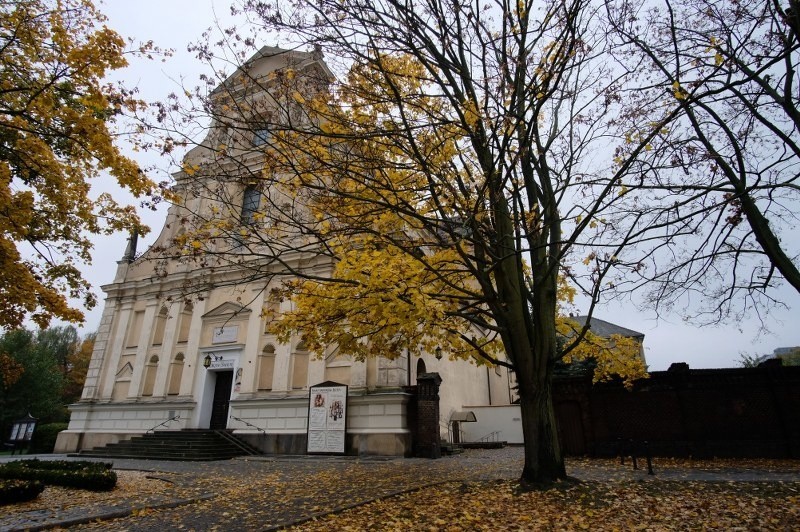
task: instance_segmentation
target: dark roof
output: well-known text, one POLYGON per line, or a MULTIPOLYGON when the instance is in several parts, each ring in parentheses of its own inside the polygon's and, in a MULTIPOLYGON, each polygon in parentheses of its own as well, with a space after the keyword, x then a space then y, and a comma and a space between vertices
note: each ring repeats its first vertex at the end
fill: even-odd
MULTIPOLYGON (((601 337, 609 337, 614 334, 637 339, 643 340, 645 335, 643 333, 622 327, 612 323, 592 317, 590 323, 590 329, 592 333, 601 337)), ((587 316, 570 316, 570 319, 582 326, 586 323, 587 316)))

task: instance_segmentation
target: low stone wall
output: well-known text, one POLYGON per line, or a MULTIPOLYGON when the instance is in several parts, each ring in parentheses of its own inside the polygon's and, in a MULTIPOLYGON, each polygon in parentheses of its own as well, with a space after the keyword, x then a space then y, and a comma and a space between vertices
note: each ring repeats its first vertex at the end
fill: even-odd
MULTIPOLYGON (((403 392, 391 392, 361 395, 348 396, 347 427, 345 446, 347 455, 370 455, 403 456, 411 453, 411 433, 408 426, 406 410, 411 395, 403 392)), ((308 400, 305 396, 292 398, 231 401, 231 413, 236 419, 232 419, 228 426, 233 429, 236 435, 246 440, 250 444, 268 454, 306 454, 306 433, 308 410, 308 400)))

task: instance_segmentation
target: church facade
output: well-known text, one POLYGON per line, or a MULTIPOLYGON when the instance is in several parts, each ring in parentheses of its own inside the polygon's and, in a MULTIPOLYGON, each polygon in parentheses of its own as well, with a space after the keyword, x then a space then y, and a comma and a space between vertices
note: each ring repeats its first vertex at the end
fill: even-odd
MULTIPOLYGON (((306 350, 300 335, 283 344, 269 330, 270 321, 293 307, 291 301, 272 298, 279 275, 253 275, 249 268, 226 267, 210 281, 209 263, 166 260, 158 250, 168 249, 181 234, 187 209, 200 213, 216 208, 213 194, 200 193, 197 186, 189 186, 185 170, 176 174, 175 194, 179 199, 168 211, 166 222, 154 245, 138 257, 133 236, 112 283, 104 286, 105 304, 81 400, 72 406, 69 427, 59 435, 55 452, 71 452, 112 443, 154 430, 204 428, 232 430, 270 453, 296 453, 305 450, 309 415, 309 387, 328 381, 347 385, 346 450, 349 454, 409 455, 413 444, 409 420, 413 386, 419 374, 436 371, 440 376, 440 431, 445 438, 452 418, 467 405, 510 404, 514 399, 511 377, 505 368, 480 366, 433 353, 408 353, 392 360, 376 354, 362 362, 326 352, 321 358, 306 350), (187 297, 186 286, 202 286, 187 297)), ((251 79, 266 79, 290 67, 297 73, 328 73, 323 62, 316 54, 265 47, 241 68, 251 79)), ((238 224, 257 212, 269 191, 257 189, 244 179, 215 184, 218 173, 210 171, 204 191, 215 190, 239 205, 238 224)), ((205 142, 186 153, 183 168, 213 167, 209 146, 225 128, 228 141, 258 144, 265 132, 250 126, 237 128, 234 133, 215 120, 205 142)), ((259 165, 256 158, 242 164, 259 165)), ((233 76, 224 83, 234 84, 233 76)))

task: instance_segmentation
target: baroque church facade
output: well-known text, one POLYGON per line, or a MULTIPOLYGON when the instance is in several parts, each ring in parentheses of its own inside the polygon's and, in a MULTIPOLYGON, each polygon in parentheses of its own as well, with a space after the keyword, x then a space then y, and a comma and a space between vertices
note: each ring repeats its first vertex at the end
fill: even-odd
MULTIPOLYGON (((269 453, 296 453, 305 450, 309 415, 309 388, 328 381, 347 385, 346 448, 347 454, 410 455, 413 444, 410 423, 414 384, 421 373, 436 372, 442 380, 439 390, 440 432, 445 439, 452 421, 472 405, 507 405, 514 401, 512 377, 505 368, 480 366, 464 361, 452 361, 440 353, 408 353, 392 360, 378 355, 361 362, 328 354, 318 357, 306 349, 300 335, 283 344, 269 331, 270 320, 292 308, 291 301, 271 298, 277 275, 254 276, 248 269, 226 268, 223 283, 202 282, 209 269, 203 262, 165 261, 156 250, 168 248, 182 230, 180 221, 188 207, 198 213, 214 208, 214 198, 186 184, 186 173, 178 172, 174 192, 179 199, 170 207, 165 224, 153 247, 136 257, 136 240, 133 236, 112 283, 104 286, 105 304, 81 400, 72 406, 69 427, 59 435, 55 452, 72 452, 118 442, 152 430, 203 429, 229 429, 269 453), (205 290, 186 298, 185 287, 194 281, 205 290)), ((254 80, 266 79, 290 67, 300 74, 330 74, 318 54, 264 47, 239 70, 254 80)), ((235 179, 221 188, 208 187, 204 190, 221 190, 242 209, 234 215, 243 219, 259 210, 265 192, 235 179)), ((186 153, 183 168, 200 168, 210 162, 206 141, 186 153)), ((258 145, 264 133, 257 128, 241 128, 240 141, 258 145)), ((213 140, 221 126, 214 122, 207 137, 213 140)), ((233 75, 224 83, 237 84, 233 75)))

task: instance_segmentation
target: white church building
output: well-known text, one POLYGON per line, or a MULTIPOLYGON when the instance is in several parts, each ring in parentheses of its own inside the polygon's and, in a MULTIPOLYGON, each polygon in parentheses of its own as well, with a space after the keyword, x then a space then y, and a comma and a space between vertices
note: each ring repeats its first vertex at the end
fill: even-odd
MULTIPOLYGON (((376 355, 363 362, 334 356, 316 357, 305 349, 300 336, 281 344, 269 331, 270 320, 291 308, 291 301, 271 300, 274 276, 254 277, 250 271, 227 268, 224 283, 207 285, 187 298, 186 285, 200 286, 208 270, 206 263, 165 260, 158 250, 168 248, 183 229, 180 222, 187 208, 199 213, 215 207, 215 198, 188 184, 186 173, 178 172, 174 192, 179 199, 170 207, 163 229, 152 247, 136 257, 135 236, 118 266, 113 283, 103 286, 105 304, 81 400, 72 406, 69 427, 59 435, 55 452, 72 452, 118 442, 151 430, 202 429, 228 429, 241 436, 259 435, 263 452, 296 453, 305 449, 309 415, 309 387, 330 381, 347 385, 346 450, 349 454, 409 455, 413 445, 409 420, 409 404, 418 373, 437 372, 443 379, 439 390, 441 433, 445 437, 451 420, 472 405, 509 405, 514 399, 511 376, 505 368, 480 366, 428 353, 413 353, 391 360, 376 355)), ((317 54, 264 47, 237 72, 257 81, 290 67, 299 75, 329 73, 317 54)), ((238 179, 205 190, 223 190, 227 198, 238 198, 243 212, 230 214, 236 218, 258 210, 262 194, 270 194, 238 179)), ((183 168, 202 168, 210 163, 206 141, 186 154, 183 168)), ((256 147, 264 132, 241 126, 234 142, 247 143, 256 147)), ((223 127, 213 122, 207 140, 212 143, 223 127)), ((236 90, 236 73, 224 83, 236 90)))

